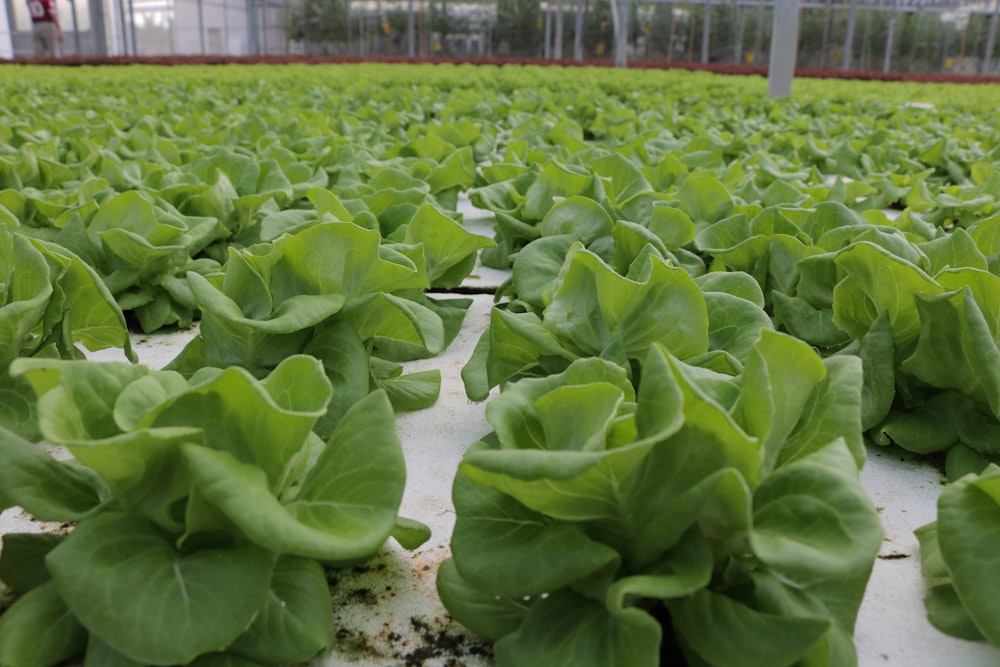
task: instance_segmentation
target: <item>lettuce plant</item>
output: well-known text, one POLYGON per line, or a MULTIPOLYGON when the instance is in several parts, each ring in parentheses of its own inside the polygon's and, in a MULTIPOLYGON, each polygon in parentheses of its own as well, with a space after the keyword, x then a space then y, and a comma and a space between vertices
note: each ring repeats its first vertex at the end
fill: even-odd
POLYGON ((705 290, 687 272, 647 247, 631 264, 628 275, 621 275, 594 253, 578 244, 571 246, 555 279, 550 279, 555 261, 521 265, 513 280, 531 301, 533 293, 545 304, 539 315, 529 308, 520 312, 511 306, 493 308, 489 329, 483 334, 462 374, 468 396, 474 400, 484 400, 492 387, 522 376, 542 375, 562 371, 570 362, 583 357, 601 357, 630 369, 654 342, 664 344, 678 359, 737 374, 761 330, 774 328, 761 308, 760 293, 752 281, 734 277, 702 280, 705 290))
POLYGON ((92 268, 71 252, 57 245, 23 236, 0 224, 0 426, 30 438, 38 436, 34 421, 35 406, 29 387, 8 373, 9 366, 17 357, 78 358, 83 354, 75 345, 80 344, 91 351, 120 346, 129 357, 133 356, 123 314, 108 290, 92 268))
POLYGON ((920 541, 922 569, 928 586, 925 601, 929 621, 944 633, 970 640, 984 640, 1000 648, 1000 580, 984 574, 994 571, 1000 547, 1000 467, 991 465, 979 475, 969 474, 949 485, 938 498, 938 520, 915 531, 920 541))
MULTIPOLYGON (((230 249, 224 272, 206 278, 196 273, 188 273, 189 289, 203 316, 199 334, 171 366, 189 375, 204 366, 223 368, 237 365, 260 377, 290 355, 304 353, 320 358, 337 391, 316 431, 327 436, 350 405, 367 394, 370 388, 384 388, 398 409, 419 409, 435 402, 439 391, 440 372, 428 371, 403 375, 398 360, 438 354, 456 334, 469 302, 465 300, 433 301, 421 293, 429 286, 428 269, 436 276, 446 276, 454 266, 467 272, 466 254, 474 259, 476 245, 466 245, 460 257, 428 267, 423 244, 384 244, 378 231, 363 228, 351 222, 325 221, 285 235, 270 244, 260 244, 242 251, 230 249)), ((406 233, 422 224, 415 217, 406 233)))
POLYGON ((307 660, 333 642, 332 610, 322 566, 350 563, 373 555, 391 534, 411 548, 427 538, 425 527, 396 516, 405 481, 404 462, 386 393, 374 392, 351 407, 326 443, 311 431, 334 391, 319 362, 310 356, 290 356, 260 381, 241 368, 207 369, 188 381, 176 373, 117 363, 18 360, 12 367, 39 395, 39 423, 46 440, 64 445, 75 458, 61 462, 8 431, 0 431, 0 445, 5 463, 0 474, 0 497, 4 506, 19 505, 39 520, 76 523, 68 536, 21 534, 5 535, 0 577, 20 597, 0 618, 0 662, 13 665, 52 664, 81 655, 86 665, 133 664, 164 665, 283 664, 307 660))
POLYGON ((693 665, 854 664, 853 625, 882 534, 877 513, 857 480, 865 452, 860 439, 861 367, 856 357, 820 359, 806 344, 765 329, 750 352, 744 372, 736 378, 686 364, 660 343, 653 343, 643 359, 637 393, 623 367, 595 358, 574 360, 562 373, 510 383, 486 408, 494 432, 467 451, 452 490, 458 516, 452 540, 453 560, 446 561, 438 575, 438 591, 452 615, 472 630, 494 641, 498 665, 656 665, 675 645, 693 665))

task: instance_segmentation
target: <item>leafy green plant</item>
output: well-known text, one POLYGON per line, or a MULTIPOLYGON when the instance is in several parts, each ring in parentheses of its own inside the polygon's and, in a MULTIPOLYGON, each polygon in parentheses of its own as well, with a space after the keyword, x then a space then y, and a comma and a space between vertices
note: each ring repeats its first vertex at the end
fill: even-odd
POLYGON ((352 406, 325 443, 311 431, 334 391, 318 360, 297 354, 286 359, 261 381, 240 368, 206 369, 188 381, 176 373, 123 364, 32 359, 15 361, 11 372, 25 379, 39 396, 39 424, 46 440, 64 445, 75 458, 61 462, 8 431, 0 431, 0 445, 5 463, 0 474, 0 496, 4 506, 19 505, 39 520, 76 523, 70 535, 5 535, 0 578, 21 597, 0 616, 0 663, 14 665, 52 664, 80 655, 88 665, 127 664, 282 664, 306 660, 331 644, 333 627, 329 594, 321 566, 350 563, 373 555, 390 535, 411 549, 428 537, 424 526, 396 516, 405 481, 404 462, 386 393, 374 392, 352 406))
POLYGON ((38 437, 35 422, 35 407, 29 386, 7 372, 10 365, 17 357, 79 358, 84 355, 75 345, 80 344, 92 351, 113 347, 122 347, 128 356, 134 357, 122 312, 93 269, 74 254, 57 245, 27 238, 0 225, 0 426, 30 438, 38 437))
POLYGON ((632 262, 627 275, 621 275, 597 255, 576 243, 563 256, 557 248, 547 262, 537 261, 524 264, 513 279, 530 303, 536 293, 544 305, 541 313, 498 307, 491 312, 491 323, 462 372, 468 397, 482 401, 493 387, 522 376, 543 375, 561 371, 573 360, 583 357, 602 357, 630 369, 654 342, 666 345, 673 355, 697 365, 733 373, 739 372, 759 331, 772 328, 770 320, 761 309, 760 293, 753 281, 735 276, 703 280, 704 291, 685 269, 673 265, 648 246, 632 262), (557 277, 550 277, 557 261, 560 268, 557 277))
POLYGON ((920 541, 922 569, 928 585, 925 600, 929 620, 935 627, 948 634, 970 640, 984 640, 1000 648, 1000 612, 997 608, 998 600, 997 578, 982 575, 993 570, 1000 538, 1000 467, 991 464, 981 475, 969 474, 950 484, 938 498, 938 520, 915 531, 920 541))
POLYGON ((856 357, 821 359, 803 343, 765 329, 753 347, 742 376, 732 377, 686 364, 655 342, 644 357, 637 394, 622 367, 597 358, 575 360, 562 373, 510 383, 486 408, 493 432, 466 452, 453 488, 457 520, 452 542, 453 560, 443 564, 438 576, 439 593, 451 613, 475 632, 494 640, 498 665, 593 664, 659 665, 661 644, 676 644, 694 664, 739 665, 789 664, 802 660, 835 666, 854 662, 853 624, 882 534, 877 514, 857 480, 864 453, 860 437, 861 369, 856 357))
MULTIPOLYGON (((425 408, 436 400, 441 380, 438 370, 403 375, 398 360, 439 354, 457 333, 469 300, 431 300, 420 292, 430 285, 423 244, 384 244, 379 233, 349 222, 325 221, 296 231, 268 244, 262 244, 240 251, 231 248, 224 272, 208 278, 195 273, 188 273, 189 290, 203 315, 199 334, 170 366, 189 376, 204 366, 221 368, 240 366, 261 377, 290 355, 305 353, 320 358, 335 389, 334 398, 315 428, 326 437, 352 403, 367 395, 369 387, 385 389, 397 409, 425 408)), ((438 277, 447 275, 453 267, 468 272, 467 256, 474 259, 477 245, 456 243, 450 264, 437 254, 440 261, 429 269, 438 277)), ((416 219, 409 224, 415 230, 420 223, 416 219)))

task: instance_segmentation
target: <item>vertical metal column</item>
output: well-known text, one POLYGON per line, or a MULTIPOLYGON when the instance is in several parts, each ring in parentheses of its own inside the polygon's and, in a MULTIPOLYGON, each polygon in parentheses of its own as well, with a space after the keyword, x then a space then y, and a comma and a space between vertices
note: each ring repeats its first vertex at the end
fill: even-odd
POLYGON ((733 0, 733 5, 736 17, 735 25, 736 35, 734 41, 733 64, 742 64, 743 41, 745 28, 745 18, 743 9, 737 0, 733 0))
POLYGON ((129 20, 129 33, 131 40, 132 56, 137 55, 137 46, 135 30, 135 16, 133 0, 128 0, 129 20))
POLYGON ((629 21, 631 0, 611 0, 611 11, 613 24, 615 64, 616 67, 627 67, 628 54, 629 21))
POLYGON ((675 35, 677 15, 676 14, 676 7, 672 4, 670 5, 671 20, 670 24, 667 48, 666 59, 667 63, 673 62, 672 61, 675 44, 675 35))
POLYGON ((776 0, 774 8, 774 16, 771 39, 768 80, 768 97, 779 98, 790 96, 797 54, 799 26, 799 0, 776 0))
POLYGON ((415 34, 414 11, 414 0, 407 0, 407 53, 408 57, 413 58, 415 55, 415 34))
POLYGON ((128 45, 127 40, 125 12, 123 0, 118 0, 118 15, 119 20, 120 36, 122 47, 122 55, 128 55, 128 45))
POLYGON ((79 32, 79 27, 77 13, 77 8, 75 0, 70 0, 70 4, 72 13, 72 20, 74 35, 74 39, 75 55, 79 56, 81 50, 79 32))
POLYGON ((264 56, 268 54, 268 0, 262 0, 261 5, 261 52, 264 56))
POLYGON ((842 71, 850 71, 853 52, 854 35, 856 20, 856 8, 857 0, 851 0, 849 10, 847 28, 842 63, 842 71))
POLYGON ((759 65, 758 59, 762 56, 763 37, 764 27, 764 3, 758 1, 757 7, 755 32, 753 49, 754 63, 759 65))
POLYGON ((558 60, 561 60, 563 56, 563 0, 557 0, 556 7, 555 44, 554 42, 553 57, 558 60))
POLYGON ((204 16, 203 0, 197 0, 198 14, 199 40, 201 56, 206 54, 205 39, 204 16))
POLYGON ((894 38, 895 27, 897 16, 897 0, 893 0, 890 17, 888 24, 888 29, 883 64, 883 72, 888 73, 891 68, 891 62, 894 38))
POLYGON ((552 24, 551 9, 549 3, 546 2, 544 13, 544 30, 543 53, 543 58, 547 60, 552 58, 551 42, 552 32, 552 24))
POLYGON ((95 55, 108 55, 108 40, 105 19, 106 5, 101 1, 91 0, 88 4, 88 11, 90 15, 90 23, 93 34, 93 42, 95 55))
POLYGON ((1000 20, 1000 0, 997 0, 990 22, 988 35, 984 53, 984 58, 981 67, 981 73, 984 75, 990 74, 992 70, 992 60, 998 24, 1000 20))
POLYGON ((574 29, 574 60, 579 62, 583 60, 584 53, 583 48, 584 11, 584 0, 577 0, 576 5, 576 9, 574 29))
POLYGON ((704 18, 702 26, 701 59, 701 63, 705 64, 709 62, 709 46, 711 26, 711 0, 705 0, 704 5, 704 18))

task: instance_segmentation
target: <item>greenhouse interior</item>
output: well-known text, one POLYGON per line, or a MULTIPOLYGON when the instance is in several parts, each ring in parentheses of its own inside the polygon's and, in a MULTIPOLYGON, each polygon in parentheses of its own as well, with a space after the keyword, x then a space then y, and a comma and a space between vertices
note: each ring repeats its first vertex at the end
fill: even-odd
MULTIPOLYGON (((768 66, 776 0, 575 0, 499 0, 493 1, 417 0, 55 0, 64 34, 61 56, 308 55, 370 57, 534 58, 570 61, 615 62, 617 41, 628 59, 656 64, 687 63, 768 66)), ((820 70, 989 75, 1000 73, 1000 50, 995 49, 999 6, 997 0, 830 0, 800 2, 797 65, 820 70)), ((0 58, 28 58, 33 55, 31 14, 25 0, 0 1, 0 58)))
POLYGON ((608 0, 3 0, 0 12, 0 667, 660 667, 998 667, 1000 652, 1000 1, 608 0))

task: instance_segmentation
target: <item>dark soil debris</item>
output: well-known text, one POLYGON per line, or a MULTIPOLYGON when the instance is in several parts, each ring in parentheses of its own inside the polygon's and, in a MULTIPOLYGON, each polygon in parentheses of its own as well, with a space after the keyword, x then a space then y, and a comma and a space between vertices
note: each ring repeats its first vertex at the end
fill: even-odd
POLYGON ((486 646, 470 642, 465 636, 449 634, 445 629, 436 629, 423 619, 419 617, 410 617, 410 626, 419 634, 423 644, 414 648, 401 657, 406 667, 420 667, 429 659, 442 657, 447 658, 446 667, 464 665, 458 657, 466 655, 473 655, 487 658, 491 654, 486 646))
POLYGON ((383 653, 364 633, 346 628, 341 628, 336 631, 336 639, 339 649, 343 652, 361 656, 376 657, 382 657, 383 653))
POLYGON ((377 598, 376 594, 369 589, 365 588, 353 590, 347 593, 346 598, 347 602, 352 603, 368 605, 376 604, 377 598))

